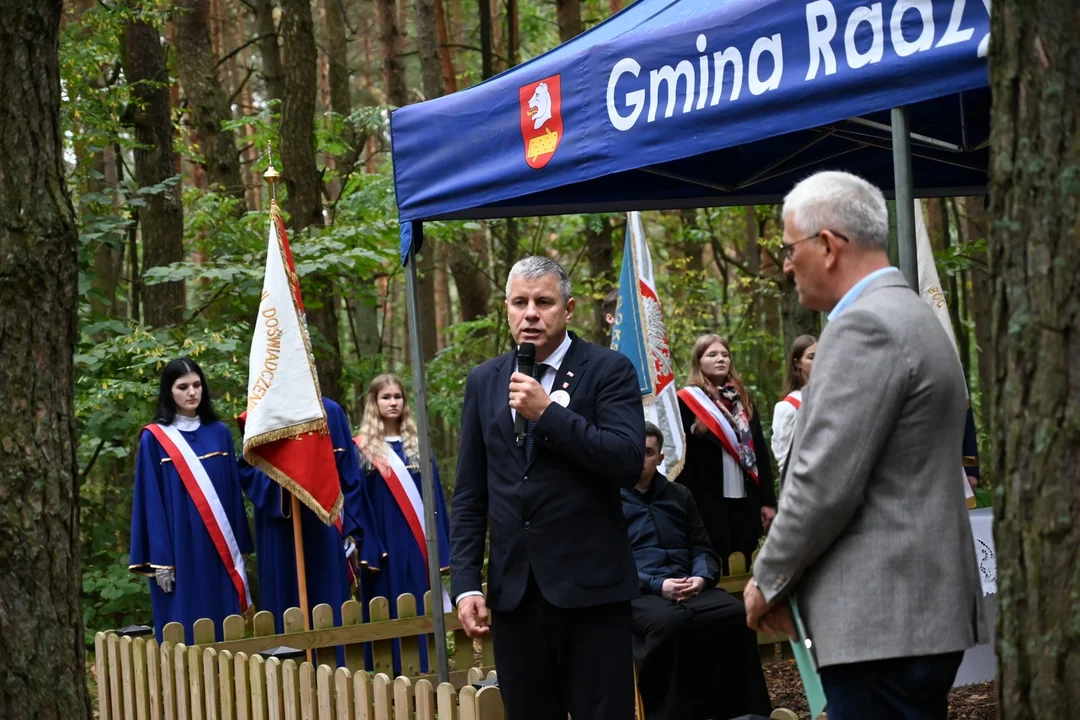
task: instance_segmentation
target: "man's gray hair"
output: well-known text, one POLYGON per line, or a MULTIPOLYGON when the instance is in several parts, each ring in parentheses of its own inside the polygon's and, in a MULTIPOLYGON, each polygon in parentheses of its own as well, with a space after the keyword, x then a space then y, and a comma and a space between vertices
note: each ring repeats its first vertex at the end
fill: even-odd
POLYGON ((560 296, 564 304, 572 297, 571 284, 569 277, 561 265, 553 260, 542 256, 528 256, 516 262, 512 267, 507 278, 505 293, 508 300, 510 296, 511 281, 515 277, 520 277, 529 280, 534 280, 544 276, 551 275, 556 276, 560 296))
POLYGON ((859 247, 887 249, 889 240, 889 222, 887 205, 882 193, 876 186, 853 174, 836 171, 823 171, 810 176, 797 184, 785 198, 782 214, 785 223, 791 223, 801 236, 828 230, 844 235, 859 247))

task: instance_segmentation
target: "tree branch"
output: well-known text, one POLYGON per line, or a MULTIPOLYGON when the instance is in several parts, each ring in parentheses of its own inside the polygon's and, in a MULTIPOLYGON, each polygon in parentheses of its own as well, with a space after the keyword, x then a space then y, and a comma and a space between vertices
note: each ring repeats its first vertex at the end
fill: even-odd
MULTIPOLYGON (((440 47, 473 51, 482 54, 483 50, 474 46, 455 43, 441 43, 440 47)), ((510 66, 508 59, 492 51, 492 57, 510 66)), ((407 57, 418 54, 417 50, 400 53, 396 57, 407 57)))
POLYGON ((236 55, 248 47, 266 38, 272 37, 277 38, 277 33, 269 33, 257 36, 249 40, 222 57, 215 65, 215 70, 236 55))
POLYGON ((228 99, 228 105, 231 107, 235 99, 242 91, 247 82, 248 82, 254 73, 254 67, 247 67, 247 73, 243 80, 239 84, 228 99))
POLYGON ((90 460, 81 475, 79 485, 81 486, 86 480, 90 472, 94 466, 103 448, 106 443, 106 439, 102 438, 99 442, 90 460))
POLYGON ((233 283, 229 282, 222 285, 208 301, 194 311, 188 318, 181 322, 179 326, 181 327, 191 322, 211 306, 228 290, 232 287, 233 283))
POLYGON ((751 271, 746 264, 727 254, 722 247, 718 239, 714 236, 709 239, 713 250, 714 258, 718 263, 718 258, 722 258, 725 264, 729 264, 734 266, 750 277, 761 278, 762 274, 751 271))

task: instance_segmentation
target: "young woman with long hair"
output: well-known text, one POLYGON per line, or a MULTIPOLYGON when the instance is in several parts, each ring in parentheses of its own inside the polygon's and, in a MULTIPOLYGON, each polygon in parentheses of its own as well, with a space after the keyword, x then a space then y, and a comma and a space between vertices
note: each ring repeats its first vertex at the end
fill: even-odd
POLYGON ((214 412, 206 379, 201 368, 189 357, 170 361, 161 375, 155 420, 142 430, 136 462, 129 569, 150 578, 150 592, 156 637, 161 640, 163 627, 171 621, 183 624, 187 643, 193 642, 192 626, 199 618, 213 619, 220 640, 221 622, 229 615, 245 612, 251 605, 243 556, 253 551, 238 475, 232 435, 214 412))
POLYGON ((714 548, 721 558, 725 575, 729 570, 729 555, 736 551, 744 553, 749 567, 752 553, 775 515, 776 502, 769 455, 756 408, 734 365, 729 342, 719 335, 707 334, 698 338, 692 350, 691 370, 685 387, 679 391, 680 408, 687 441, 686 461, 678 481, 688 487, 693 495, 714 548))
MULTIPOLYGON (((419 612, 423 612, 423 597, 430 587, 427 565, 427 552, 418 435, 401 380, 394 374, 381 374, 369 383, 360 429, 355 441, 360 451, 362 483, 372 522, 386 554, 379 567, 369 566, 361 573, 364 598, 380 596, 389 598, 391 618, 397 618, 396 599, 401 593, 410 593, 416 598, 419 612)), ((449 518, 436 464, 433 457, 432 467, 435 483, 435 513, 438 530, 439 564, 444 571, 449 568, 449 518)), ((449 611, 449 601, 445 588, 434 588, 433 599, 438 611, 449 611)), ((422 671, 426 672, 428 667, 425 638, 421 637, 419 644, 422 671)), ((401 672, 400 649, 396 640, 394 646, 394 672, 401 672)), ((401 642, 417 642, 414 637, 401 642)))
POLYGON ((809 380, 818 342, 814 335, 805 334, 795 339, 788 354, 785 370, 785 379, 784 396, 774 407, 772 427, 771 447, 778 464, 782 478, 793 437, 796 415, 802 403, 802 390, 809 380))

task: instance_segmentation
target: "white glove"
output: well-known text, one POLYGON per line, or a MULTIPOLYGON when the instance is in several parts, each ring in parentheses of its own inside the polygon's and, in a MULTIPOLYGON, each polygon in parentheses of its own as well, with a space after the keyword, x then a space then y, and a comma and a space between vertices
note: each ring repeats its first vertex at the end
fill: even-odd
POLYGON ((173 591, 175 583, 175 569, 170 567, 168 568, 158 568, 155 572, 154 577, 157 584, 162 591, 169 593, 173 591))
POLYGON ((352 538, 349 537, 345 539, 343 544, 346 557, 349 558, 356 552, 356 545, 352 538))

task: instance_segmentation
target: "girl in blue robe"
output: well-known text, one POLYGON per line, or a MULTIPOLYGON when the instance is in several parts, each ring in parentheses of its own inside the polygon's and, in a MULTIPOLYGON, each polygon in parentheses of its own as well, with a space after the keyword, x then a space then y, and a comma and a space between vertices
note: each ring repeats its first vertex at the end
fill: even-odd
MULTIPOLYGON (((377 376, 369 385, 361 428, 355 442, 361 448, 362 490, 370 507, 374 528, 386 553, 380 564, 364 568, 361 573, 365 622, 369 619, 368 603, 372 597, 383 596, 389 600, 391 618, 397 618, 396 600, 400 594, 410 593, 417 599, 417 613, 424 613, 423 599, 430 586, 423 554, 399 504, 377 466, 386 466, 385 453, 393 451, 403 461, 419 496, 424 497, 419 465, 419 448, 417 430, 406 401, 401 380, 391 373, 377 376)), ((435 483, 435 502, 440 567, 445 573, 449 568, 449 528, 446 504, 434 457, 432 467, 435 483)), ((421 672, 429 672, 425 636, 420 636, 421 672)), ((394 672, 401 674, 400 645, 394 641, 394 672)), ((443 611, 442 597, 446 590, 440 587, 432 595, 438 611, 443 611)), ((371 669, 370 653, 366 661, 371 669)))
MULTIPOLYGON (((323 401, 334 451, 340 485, 346 499, 341 517, 342 527, 341 533, 335 524, 325 525, 305 504, 300 506, 309 608, 325 602, 333 609, 336 627, 341 625, 341 605, 350 599, 351 583, 343 536, 354 538, 360 551, 371 554, 377 566, 382 552, 377 536, 368 536, 364 530, 371 525, 366 502, 357 497, 361 490, 359 454, 351 438, 351 430, 346 413, 336 402, 324 397, 323 401)), ((241 483, 245 492, 254 505, 260 602, 259 609, 273 613, 277 633, 284 633, 283 616, 286 609, 299 606, 299 602, 290 496, 279 484, 241 458, 239 462, 241 483)), ((343 656, 339 654, 339 665, 343 665, 343 656)))
MULTIPOLYGON (((192 626, 200 617, 213 620, 218 641, 222 639, 222 621, 229 615, 242 613, 240 596, 200 514, 169 455, 149 430, 142 430, 136 464, 129 567, 134 572, 148 576, 156 638, 161 642, 163 626, 173 621, 183 624, 187 644, 193 643, 192 626)), ((200 460, 220 500, 240 552, 248 555, 253 549, 237 472, 232 435, 226 425, 219 421, 211 405, 210 392, 201 368, 188 357, 171 361, 162 373, 155 423, 175 426, 200 460)))

